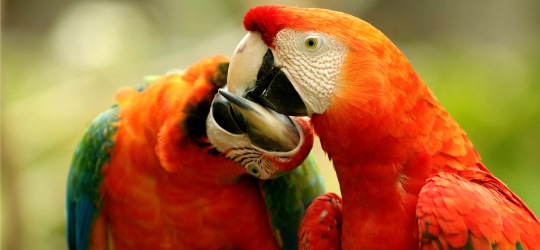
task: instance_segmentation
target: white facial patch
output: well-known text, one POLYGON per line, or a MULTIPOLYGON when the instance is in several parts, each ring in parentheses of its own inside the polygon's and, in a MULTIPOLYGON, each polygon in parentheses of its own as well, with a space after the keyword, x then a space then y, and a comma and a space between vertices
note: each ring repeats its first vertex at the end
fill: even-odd
POLYGON ((315 32, 302 32, 288 29, 284 29, 276 34, 273 52, 275 63, 286 75, 306 105, 309 113, 324 113, 330 104, 330 101, 334 94, 336 86, 346 54, 348 50, 345 45, 324 34, 315 32))

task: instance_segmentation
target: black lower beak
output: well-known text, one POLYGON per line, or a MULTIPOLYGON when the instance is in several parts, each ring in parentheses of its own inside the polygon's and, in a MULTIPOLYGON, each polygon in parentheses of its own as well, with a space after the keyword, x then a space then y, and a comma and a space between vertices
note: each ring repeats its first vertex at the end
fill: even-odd
POLYGON ((263 58, 262 65, 257 75, 257 80, 254 89, 246 93, 246 98, 250 100, 261 104, 279 113, 294 116, 299 116, 308 115, 307 109, 301 98, 284 72, 279 67, 275 66, 274 56, 269 48, 263 58))

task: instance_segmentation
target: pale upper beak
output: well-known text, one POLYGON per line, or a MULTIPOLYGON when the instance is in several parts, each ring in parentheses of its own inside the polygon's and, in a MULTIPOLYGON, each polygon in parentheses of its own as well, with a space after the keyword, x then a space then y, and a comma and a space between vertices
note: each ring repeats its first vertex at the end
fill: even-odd
POLYGON ((228 89, 231 93, 245 97, 247 90, 253 89, 257 79, 257 75, 263 63, 263 57, 269 48, 263 41, 259 33, 255 32, 249 32, 241 41, 236 48, 232 56, 227 77, 228 89))

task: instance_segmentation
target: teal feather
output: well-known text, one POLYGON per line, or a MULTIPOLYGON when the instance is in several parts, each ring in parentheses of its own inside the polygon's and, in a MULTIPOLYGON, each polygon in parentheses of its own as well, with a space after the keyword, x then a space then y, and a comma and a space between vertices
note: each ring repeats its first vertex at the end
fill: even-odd
POLYGON ((271 223, 274 230, 274 234, 283 245, 283 249, 297 249, 298 242, 297 235, 300 224, 304 214, 311 201, 325 192, 324 184, 317 165, 311 154, 299 167, 285 173, 279 177, 271 180, 261 181, 261 187, 270 216, 271 223))
MULTIPOLYGON (((102 167, 110 161, 111 156, 110 152, 114 146, 114 137, 116 133, 119 120, 119 108, 116 104, 109 109, 102 113, 92 121, 78 145, 75 151, 68 177, 67 184, 66 203, 67 225, 67 235, 68 249, 72 250, 87 249, 89 244, 88 239, 91 229, 92 223, 99 213, 102 204, 100 187, 103 179, 102 171, 102 167)), ((133 88, 139 92, 142 91, 162 77, 163 76, 152 76, 144 78, 143 84, 133 88)))
POLYGON ((79 249, 87 249, 89 244, 88 240, 90 233, 92 223, 97 216, 102 205, 101 194, 100 189, 103 178, 102 171, 102 167, 109 162, 111 157, 110 152, 114 145, 114 138, 117 128, 119 108, 115 105, 100 115, 91 123, 81 141, 78 145, 74 154, 68 178, 67 187, 66 203, 67 221, 67 235, 68 247, 70 250, 79 249))

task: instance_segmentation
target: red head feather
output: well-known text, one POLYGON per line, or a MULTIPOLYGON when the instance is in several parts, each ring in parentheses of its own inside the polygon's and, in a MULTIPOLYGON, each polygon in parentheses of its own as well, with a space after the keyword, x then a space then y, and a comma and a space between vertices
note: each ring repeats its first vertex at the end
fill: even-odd
POLYGON ((248 31, 252 31, 260 33, 263 41, 270 47, 274 47, 273 41, 277 33, 282 29, 283 29, 286 23, 290 23, 290 15, 288 19, 281 10, 285 6, 269 5, 265 5, 250 9, 246 14, 243 21, 245 29, 248 31))
POLYGON ((333 36, 351 47, 379 46, 378 42, 382 42, 381 46, 386 47, 389 41, 382 33, 368 23, 348 14, 324 9, 310 8, 300 8, 291 6, 269 5, 263 5, 250 9, 246 14, 243 21, 246 30, 260 33, 262 39, 268 47, 275 48, 274 40, 278 32, 285 28, 301 31, 317 31, 328 34, 333 34, 333 36), (355 34, 355 39, 351 39, 351 34, 355 34))

